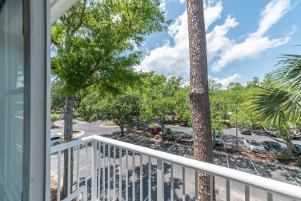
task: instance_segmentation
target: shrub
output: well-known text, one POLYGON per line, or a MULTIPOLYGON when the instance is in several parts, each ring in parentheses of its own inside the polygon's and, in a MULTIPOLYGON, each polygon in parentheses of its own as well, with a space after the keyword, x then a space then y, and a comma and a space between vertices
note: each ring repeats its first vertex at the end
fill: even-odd
POLYGON ((54 124, 54 122, 59 120, 59 116, 54 114, 51 114, 51 122, 53 122, 54 124))
POLYGON ((288 153, 281 151, 283 152, 278 152, 271 150, 270 149, 270 153, 274 156, 273 157, 280 159, 290 159, 289 155, 288 154, 288 153))
POLYGON ((173 121, 172 120, 168 120, 167 119, 166 124, 173 124, 173 121))
POLYGON ((71 121, 74 123, 72 124, 76 124, 77 123, 76 120, 71 121))
POLYGON ((166 134, 166 137, 169 139, 167 140, 171 140, 174 139, 174 135, 170 133, 168 134, 166 134))

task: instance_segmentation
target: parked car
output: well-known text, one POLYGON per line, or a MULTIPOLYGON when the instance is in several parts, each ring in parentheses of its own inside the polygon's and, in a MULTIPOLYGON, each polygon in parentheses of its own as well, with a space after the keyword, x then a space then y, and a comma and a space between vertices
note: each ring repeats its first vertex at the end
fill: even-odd
POLYGON ((276 137, 278 134, 277 130, 274 128, 269 127, 265 129, 265 133, 271 136, 276 137))
MULTIPOLYGON (((301 138, 301 136, 299 135, 297 135, 293 137, 293 139, 298 140, 300 140, 301 138)), ((295 130, 290 130, 290 134, 292 134, 292 135, 296 133, 295 130)))
POLYGON ((286 148, 285 148, 280 144, 276 142, 268 141, 264 141, 263 144, 265 149, 269 151, 270 150, 272 150, 278 152, 286 151, 286 148))
POLYGON ((171 133, 171 129, 169 128, 165 128, 164 130, 164 134, 168 134, 171 133))
POLYGON ((182 121, 182 122, 179 123, 180 126, 187 126, 187 123, 182 121))
POLYGON ((251 135, 251 130, 248 128, 244 126, 242 126, 238 129, 241 131, 241 134, 246 134, 251 135))
POLYGON ((254 152, 263 153, 267 152, 265 150, 265 149, 260 143, 255 140, 248 139, 244 139, 244 145, 249 149, 254 152))
POLYGON ((51 138, 51 146, 53 146, 58 145, 62 140, 63 142, 63 139, 61 135, 52 135, 51 138))
POLYGON ((162 129, 159 127, 155 127, 151 129, 150 132, 150 133, 155 134, 159 133, 162 129))
POLYGON ((215 144, 218 145, 223 146, 224 144, 221 136, 220 135, 216 135, 215 138, 215 144))
POLYGON ((301 145, 295 144, 293 144, 293 151, 292 149, 293 152, 298 154, 301 155, 301 145))

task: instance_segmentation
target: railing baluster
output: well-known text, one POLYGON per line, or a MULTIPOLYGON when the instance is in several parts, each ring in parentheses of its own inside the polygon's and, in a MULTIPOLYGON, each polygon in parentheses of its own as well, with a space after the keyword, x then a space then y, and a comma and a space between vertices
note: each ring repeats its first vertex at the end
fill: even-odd
POLYGON ((113 170, 114 168, 113 178, 114 176, 113 183, 113 200, 115 200, 116 196, 116 191, 115 193, 116 189, 116 186, 115 188, 116 184, 116 146, 114 146, 114 163, 113 170))
POLYGON ((151 201, 151 158, 152 157, 148 156, 148 200, 151 201))
POLYGON ((230 201, 230 180, 227 179, 226 182, 226 200, 229 201, 230 201))
POLYGON ((171 192, 170 193, 171 201, 174 201, 174 184, 173 169, 173 163, 171 163, 171 192))
POLYGON ((119 148, 119 201, 123 200, 122 199, 122 148, 119 148))
POLYGON ((108 189, 107 187, 108 191, 108 200, 110 200, 110 189, 111 185, 110 187, 111 182, 110 179, 111 181, 110 172, 110 168, 111 170, 110 166, 110 162, 111 152, 111 147, 109 143, 108 145, 108 189))
POLYGON ((128 201, 128 150, 126 150, 126 188, 125 186, 126 190, 126 201, 128 201))
POLYGON ((144 155, 140 154, 140 200, 142 201, 143 199, 143 156, 144 155))
POLYGON ((198 201, 198 172, 199 171, 195 170, 195 201, 198 201))
MULTIPOLYGON (((88 152, 87 149, 88 144, 86 142, 85 145, 86 152, 85 155, 86 153, 85 162, 85 186, 87 187, 87 157, 88 159, 87 152, 88 152)), ((86 195, 87 193, 88 195, 88 188, 85 189, 87 189, 86 195)))
POLYGON ((61 171, 61 151, 62 150, 58 151, 58 180, 57 184, 58 182, 57 196, 57 200, 59 201, 60 199, 60 185, 61 171))
POLYGON ((101 177, 101 144, 102 143, 98 142, 98 200, 100 200, 100 189, 101 185, 100 187, 101 177))
POLYGON ((91 181, 92 185, 91 190, 91 199, 92 201, 96 200, 97 191, 96 193, 97 185, 97 141, 92 141, 92 174, 91 181))
POLYGON ((214 193, 213 184, 213 176, 214 175, 210 174, 210 201, 213 201, 213 191, 214 193))
POLYGON ((185 190, 185 167, 182 167, 182 185, 183 183, 182 188, 182 196, 183 196, 182 200, 185 201, 186 197, 185 199, 186 195, 185 190))
POLYGON ((162 192, 163 186, 162 184, 165 182, 162 180, 162 174, 165 174, 161 171, 163 170, 162 164, 163 164, 161 159, 157 159, 157 200, 164 200, 163 195, 163 190, 162 192))
POLYGON ((69 197, 70 193, 70 181, 71 183, 70 178, 70 167, 71 163, 70 165, 71 161, 70 162, 71 154, 71 148, 68 148, 68 180, 67 185, 68 183, 67 187, 68 189, 67 190, 67 194, 69 197))
POLYGON ((164 201, 164 161, 162 161, 162 195, 164 201))
POLYGON ((105 156, 106 158, 105 152, 105 148, 106 146, 103 142, 103 178, 102 176, 103 180, 102 184, 103 188, 103 200, 105 200, 105 193, 106 195, 105 190, 105 184, 106 186, 105 178, 105 174, 106 176, 105 171, 105 156))
MULTIPOLYGON (((79 155, 80 145, 78 145, 77 148, 77 189, 79 189, 79 161, 80 153, 79 155)), ((79 200, 79 196, 77 196, 77 201, 79 200)))
POLYGON ((132 168, 132 201, 136 200, 135 199, 135 153, 133 150, 132 155, 132 165, 133 163, 132 168))
POLYGON ((249 192, 250 194, 249 186, 245 185, 245 201, 250 201, 250 195, 249 192))
POLYGON ((267 201, 273 201, 273 194, 269 192, 267 192, 267 201))

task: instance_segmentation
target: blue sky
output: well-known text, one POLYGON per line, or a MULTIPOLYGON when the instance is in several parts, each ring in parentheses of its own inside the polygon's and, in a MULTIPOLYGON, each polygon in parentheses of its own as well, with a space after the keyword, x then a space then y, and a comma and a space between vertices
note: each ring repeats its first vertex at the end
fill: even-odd
MULTIPOLYGON (((270 72, 275 66, 281 54, 301 54, 301 39, 300 35, 301 21, 301 3, 296 0, 257 0, 253 1, 239 0, 204 0, 205 18, 205 22, 207 37, 208 70, 209 78, 213 79, 222 84, 224 88, 231 82, 235 81, 245 85, 247 81, 251 81, 255 76, 262 80, 266 73, 270 72)), ((157 33, 147 37, 142 49, 144 56, 140 65, 135 68, 147 72, 153 70, 158 74, 162 74, 168 77, 175 76, 183 78, 183 82, 189 85, 189 54, 186 0, 161 0, 161 10, 166 11, 166 19, 173 19, 173 23, 169 27, 168 31, 161 33, 157 33)))

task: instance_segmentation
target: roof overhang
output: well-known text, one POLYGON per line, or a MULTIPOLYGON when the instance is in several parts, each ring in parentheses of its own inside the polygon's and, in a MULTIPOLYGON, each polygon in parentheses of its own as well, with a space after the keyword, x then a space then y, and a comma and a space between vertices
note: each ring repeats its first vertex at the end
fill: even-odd
POLYGON ((52 24, 58 19, 68 10, 79 0, 50 0, 51 14, 51 24, 52 24))

